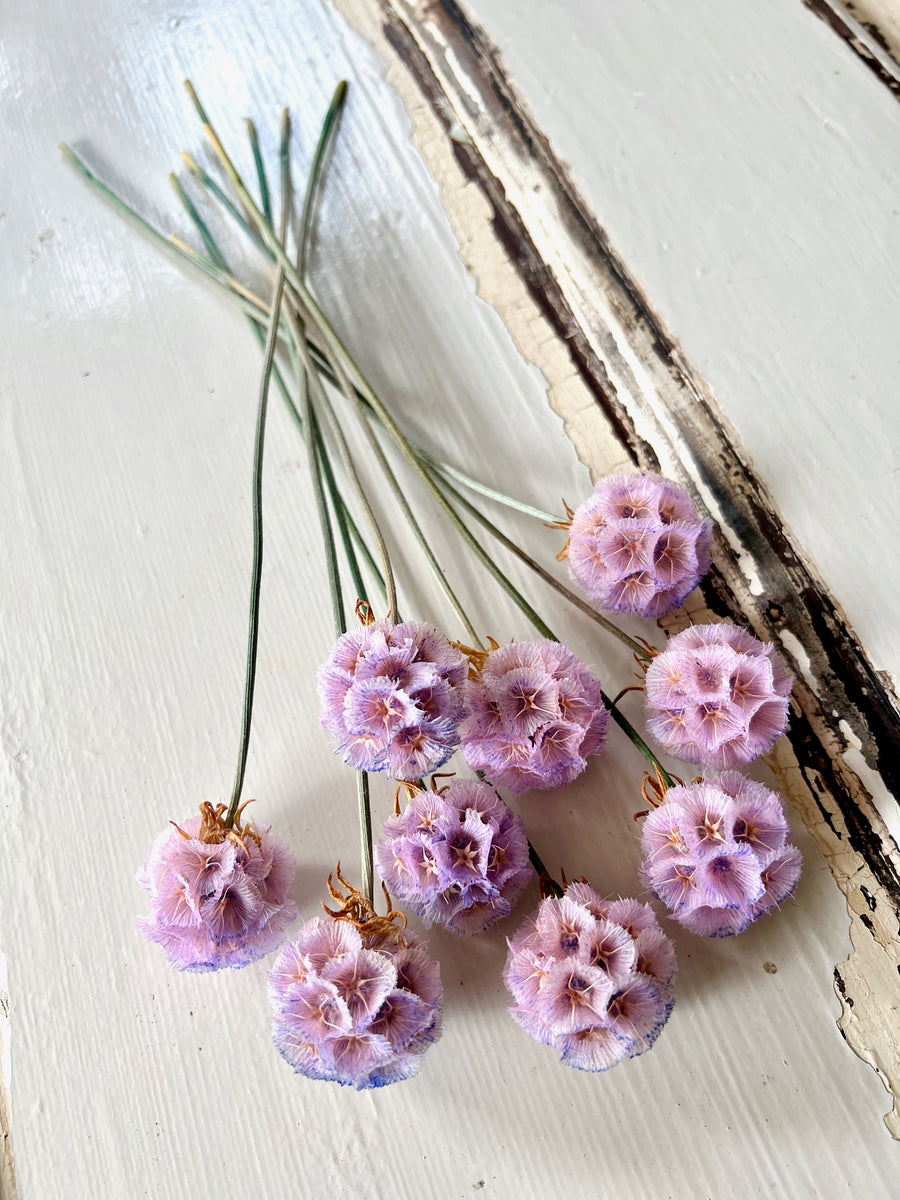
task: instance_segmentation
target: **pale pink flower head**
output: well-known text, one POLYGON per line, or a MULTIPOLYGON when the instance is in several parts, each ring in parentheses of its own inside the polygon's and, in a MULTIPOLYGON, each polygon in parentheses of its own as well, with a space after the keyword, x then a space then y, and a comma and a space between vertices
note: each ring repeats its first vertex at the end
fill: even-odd
POLYGON ((269 953, 283 940, 285 927, 297 916, 296 905, 286 897, 295 874, 295 858, 286 845, 269 831, 237 819, 232 829, 225 829, 223 817, 224 808, 203 804, 198 815, 178 825, 172 824, 155 841, 137 879, 150 898, 150 916, 136 920, 138 927, 149 940, 159 945, 175 969, 201 972, 248 965, 269 953))
POLYGON ((570 783, 585 769, 587 757, 600 751, 605 740, 608 715, 601 698, 601 686, 586 667, 560 643, 546 639, 499 646, 488 653, 476 675, 465 683, 466 716, 460 727, 463 753, 471 769, 482 772, 495 785, 508 787, 515 795, 530 789, 550 789, 570 783))
POLYGON ((771 748, 786 728, 793 677, 774 647, 729 623, 692 626, 671 638, 665 651, 651 661, 646 674, 646 705, 649 729, 663 747, 674 756, 707 769, 723 769, 747 764, 771 748))
POLYGON ((515 1003, 508 1009, 518 1024, 536 1040, 560 1050, 564 1064, 586 1071, 601 1071, 651 1048, 674 1006, 675 955, 673 945, 659 927, 651 908, 633 899, 603 900, 586 882, 571 883, 561 899, 547 897, 508 942, 509 950, 503 979, 515 1003))
POLYGON ((442 991, 439 967, 420 938, 392 923, 399 913, 377 918, 370 906, 356 892, 351 906, 342 908, 338 917, 314 918, 302 926, 295 940, 284 946, 270 972, 268 983, 274 1040, 278 1050, 296 1072, 306 1077, 364 1089, 381 1087, 416 1075, 424 1051, 440 1036, 442 1019, 442 991))
POLYGON ((598 481, 592 495, 573 512, 569 533, 568 562, 572 575, 594 603, 608 611, 635 612, 647 618, 656 618, 678 607, 710 567, 711 523, 699 517, 687 492, 677 484, 655 473, 610 476, 598 481))
POLYGON ((801 864, 800 853, 792 843, 781 800, 775 792, 735 771, 727 771, 703 781, 667 789, 663 802, 646 817, 642 834, 642 881, 668 908, 672 917, 691 931, 706 937, 723 937, 740 933, 761 915, 779 905, 793 893, 799 879, 801 864))
POLYGON ((440 924, 458 933, 476 933, 508 915, 533 875, 528 856, 528 843, 523 824, 489 785, 478 781, 455 780, 438 791, 420 791, 410 798, 403 813, 384 822, 384 838, 374 849, 379 872, 391 895, 429 924, 440 924))
POLYGON ((387 772, 397 779, 415 780, 440 768, 450 757, 459 743, 458 725, 463 712, 461 685, 468 669, 463 655, 437 630, 428 624, 410 621, 395 625, 384 619, 340 636, 318 673, 321 723, 338 741, 338 751, 348 765, 369 772, 387 772))

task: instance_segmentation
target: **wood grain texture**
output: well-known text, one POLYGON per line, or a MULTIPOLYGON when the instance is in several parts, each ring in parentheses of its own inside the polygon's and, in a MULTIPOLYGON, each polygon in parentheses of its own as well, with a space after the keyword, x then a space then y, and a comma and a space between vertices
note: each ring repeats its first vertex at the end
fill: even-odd
MULTIPOLYGON (((569 432, 592 442, 592 461, 617 465, 630 456, 515 272, 490 254, 490 211, 481 192, 460 182, 477 242, 457 242, 400 100, 384 79, 385 64, 327 3, 140 5, 46 1, 5 18, 3 111, 14 177, 30 183, 5 198, 0 240, 12 270, 1 281, 4 344, 16 347, 0 417, 0 548, 7 578, 0 599, 0 768, 7 868, 0 877, 0 942, 8 959, 12 1025, 12 1140, 22 1200, 234 1195, 368 1198, 567 1195, 592 1200, 734 1196, 736 1175, 745 1195, 892 1197, 896 1151, 877 1125, 885 1097, 873 1074, 847 1052, 836 1031, 831 969, 848 952, 846 909, 815 841, 798 819, 791 823, 808 865, 795 901, 733 943, 703 943, 679 933, 679 1004, 654 1053, 602 1078, 566 1071, 508 1020, 499 974, 511 925, 471 942, 433 934, 446 986, 447 1031, 414 1082, 362 1096, 294 1078, 269 1044, 264 964, 225 976, 174 976, 132 927, 143 901, 132 877, 157 829, 228 789, 237 739, 250 547, 249 466, 259 353, 236 314, 115 221, 59 164, 55 142, 70 139, 167 227, 184 228, 164 182, 180 145, 198 151, 202 139, 177 90, 189 73, 232 142, 242 137, 241 116, 253 114, 271 151, 283 102, 295 111, 297 164, 305 163, 335 78, 351 78, 350 105, 326 190, 312 268, 318 292, 370 373, 425 443, 537 504, 584 495, 590 481, 547 402, 547 383, 483 299, 460 257, 483 253, 500 300, 514 296, 552 375, 553 402, 567 401, 569 432)), ((269 434, 265 499, 269 533, 257 715, 247 779, 261 812, 296 849, 301 866, 294 894, 304 914, 314 913, 335 857, 352 860, 357 842, 353 785, 317 730, 311 676, 327 645, 327 599, 299 445, 277 405, 269 434)), ((634 892, 639 853, 632 821, 642 764, 623 737, 555 799, 525 797, 519 807, 543 855, 610 892, 634 892)), ((472 576, 471 565, 428 519, 442 561, 464 579, 477 625, 501 637, 529 635, 517 612, 472 576)), ((629 680, 629 658, 548 597, 541 603, 558 632, 611 686, 629 680)), ((397 537, 405 607, 453 627, 404 536, 397 537)), ((428 161, 459 172, 445 133, 420 99, 414 132, 429 131, 428 161)), ((505 527, 551 560, 558 538, 514 517, 505 527)), ((376 813, 389 812, 390 787, 376 789, 376 813)), ((251 259, 241 266, 262 285, 266 273, 251 259)))

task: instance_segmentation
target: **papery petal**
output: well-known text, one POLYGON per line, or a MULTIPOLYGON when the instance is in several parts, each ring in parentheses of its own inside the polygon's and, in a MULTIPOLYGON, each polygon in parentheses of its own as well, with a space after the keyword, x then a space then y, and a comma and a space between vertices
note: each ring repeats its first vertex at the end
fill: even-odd
POLYGON ((609 980, 611 989, 625 984, 633 970, 636 956, 634 939, 625 929, 615 924, 610 920, 600 920, 589 933, 581 936, 578 952, 580 958, 603 971, 609 980))
POLYGON ((760 862, 749 846, 730 842, 719 852, 698 859, 693 879, 703 906, 745 908, 761 898, 764 888, 760 875, 760 862))
POLYGON ((363 1029, 372 1021, 388 995, 395 987, 397 980, 396 970, 391 959, 375 951, 362 949, 352 956, 345 956, 328 962, 322 969, 321 978, 331 982, 347 1006, 355 1030, 363 1029))
POLYGON ((754 916, 758 916, 783 902, 793 894, 799 880, 802 866, 802 856, 795 846, 790 846, 782 853, 771 856, 762 868, 761 877, 765 892, 756 905, 754 911, 754 916))
POLYGON ((649 1041, 654 1039, 668 1015, 666 1003, 655 982, 640 975, 610 998, 607 1010, 607 1020, 610 1027, 622 1037, 636 1041, 649 1041))
POLYGON ((562 1063, 583 1071, 598 1072, 603 1071, 632 1056, 635 1046, 634 1040, 623 1037, 613 1029, 602 1025, 597 1025, 563 1036, 559 1047, 562 1051, 562 1063))
POLYGON ((536 1002, 536 1011, 553 1034, 566 1034, 603 1020, 606 1014, 607 1003, 612 993, 612 985, 606 972, 581 962, 568 959, 553 964, 542 983, 536 1002))

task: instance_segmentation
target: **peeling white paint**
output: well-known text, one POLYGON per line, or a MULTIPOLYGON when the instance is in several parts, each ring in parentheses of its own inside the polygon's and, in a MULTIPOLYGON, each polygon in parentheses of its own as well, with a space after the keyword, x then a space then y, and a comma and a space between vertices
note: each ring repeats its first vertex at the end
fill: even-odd
POLYGON ((820 690, 818 681, 813 671, 809 656, 806 650, 794 633, 789 630, 780 630, 779 636, 781 640, 806 684, 814 694, 819 695, 820 690))

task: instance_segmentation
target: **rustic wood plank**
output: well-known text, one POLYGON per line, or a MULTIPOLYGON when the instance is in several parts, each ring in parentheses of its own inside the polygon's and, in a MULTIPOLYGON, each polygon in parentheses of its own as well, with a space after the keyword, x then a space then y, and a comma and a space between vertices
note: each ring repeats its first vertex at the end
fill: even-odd
MULTIPOLYGON (((791 534, 711 392, 623 263, 530 113, 490 39, 453 0, 423 5, 384 1, 380 36, 415 84, 443 130, 447 149, 488 203, 493 232, 557 345, 535 344, 530 316, 501 303, 503 316, 524 354, 553 375, 549 360, 562 347, 581 386, 573 403, 556 399, 564 420, 583 412, 585 392, 600 409, 632 463, 680 477, 702 498, 719 523, 714 572, 703 590, 709 610, 746 624, 758 635, 781 644, 797 672, 790 763, 776 757, 772 763, 821 848, 849 905, 854 954, 834 971, 844 1010, 840 1028, 858 1054, 874 1065, 893 1094, 900 1085, 900 1031, 892 1013, 900 965, 900 862, 896 845, 872 795, 846 757, 853 739, 887 791, 900 795, 900 727, 896 697, 886 676, 877 672, 815 568, 791 534)), ((469 203, 457 204, 453 184, 443 194, 467 245, 469 203)), ((575 437, 581 457, 599 474, 609 451, 594 461, 592 437, 575 437)), ((887 1123, 900 1137, 900 1113, 896 1106, 887 1123)), ((482 264, 469 255, 470 268, 478 275, 482 264)))

